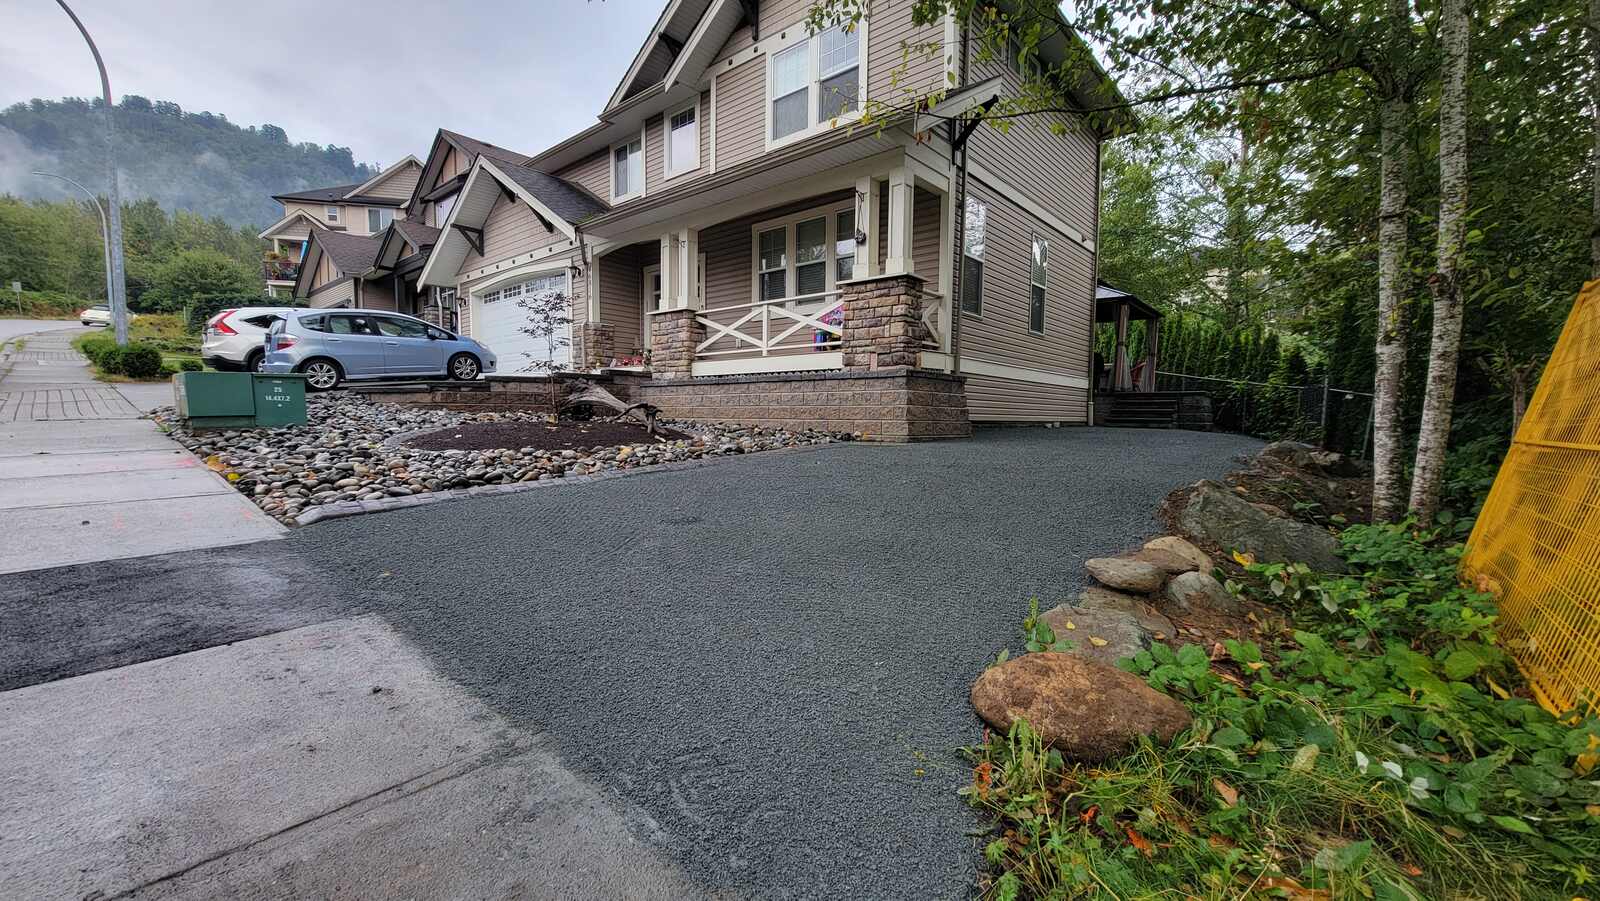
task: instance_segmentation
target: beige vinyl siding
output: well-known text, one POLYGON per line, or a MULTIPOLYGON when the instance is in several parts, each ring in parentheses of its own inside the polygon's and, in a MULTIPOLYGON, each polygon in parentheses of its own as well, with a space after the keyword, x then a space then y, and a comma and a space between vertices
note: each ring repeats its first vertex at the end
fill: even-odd
POLYGON ((272 237, 287 240, 302 240, 308 236, 312 226, 303 219, 297 218, 287 225, 272 233, 272 237))
POLYGON ((466 171, 470 166, 471 161, 455 147, 450 147, 447 151, 444 158, 441 162, 440 173, 434 185, 430 185, 430 189, 466 171))
MULTIPOLYGON (((982 316, 963 316, 962 352, 965 357, 1081 378, 1086 377, 1090 347, 1089 318, 1093 257, 1082 247, 1040 221, 1015 204, 983 186, 969 182, 970 194, 988 205, 987 239, 982 286, 982 316), (1028 331, 1032 242, 1035 232, 1049 240, 1049 272, 1046 286, 1045 327, 1043 335, 1028 331)), ((1036 384, 1028 398, 1044 392, 1059 398, 1081 398, 1085 390, 1036 384)), ((969 394, 975 418, 1002 418, 1003 405, 986 400, 973 403, 969 394)), ((1041 411, 1039 420, 1059 419, 1057 408, 1041 411)), ((998 392, 997 382, 989 387, 998 392)))
POLYGON ((619 356, 639 355, 646 346, 643 341, 643 268, 659 261, 659 248, 634 245, 601 257, 598 269, 598 288, 601 322, 612 326, 615 354, 619 356))
POLYGON ((309 305, 318 308, 334 307, 343 304, 353 304, 354 292, 354 279, 342 278, 337 283, 329 284, 318 290, 312 290, 308 297, 309 305))
MULTIPOLYGON (((1051 211, 1088 238, 1096 235, 1097 138, 1083 127, 1080 117, 1056 113, 1022 118, 1012 123, 1008 132, 1002 133, 987 124, 975 129, 968 145, 969 162, 991 172, 1010 188, 1051 211), (1050 132, 1051 124, 1065 127, 1065 134, 1057 135, 1050 132)), ((1005 78, 1008 90, 1015 92, 1021 80, 1011 68, 997 59, 973 63, 971 77, 974 83, 999 74, 1005 78)))
POLYGON ((1087 412, 1087 398, 1085 389, 986 375, 976 375, 964 372, 969 418, 975 421, 1010 422, 1055 422, 1084 423, 1087 412))
POLYGON ((484 225, 483 234, 484 253, 480 254, 469 248, 459 271, 466 272, 480 268, 487 264, 506 260, 567 239, 565 234, 557 230, 546 230, 525 202, 519 199, 507 198, 503 192, 497 199, 484 225))
POLYGON ((393 279, 387 279, 380 281, 372 281, 364 282, 361 286, 361 305, 363 309, 393 312, 399 311, 394 292, 393 279))
POLYGON ((289 202, 284 204, 284 211, 285 215, 298 210, 306 213, 318 222, 328 225, 346 225, 344 208, 340 207, 340 217, 337 223, 329 222, 326 216, 326 209, 330 206, 341 206, 336 203, 289 202))
POLYGON ((919 27, 913 24, 910 0, 880 4, 874 7, 867 32, 867 96, 873 100, 900 106, 913 99, 947 87, 943 23, 939 22, 919 27))
POLYGON ((664 117, 657 116, 650 119, 645 123, 643 145, 646 195, 661 188, 664 176, 665 147, 664 142, 664 117))
POLYGON ((408 200, 421 176, 421 167, 411 163, 361 193, 369 196, 402 201, 408 200))
POLYGON ((766 56, 759 56, 730 69, 719 70, 716 85, 716 163, 719 170, 728 168, 764 153, 766 56))
POLYGON ((609 201, 610 195, 610 176, 608 166, 611 151, 607 148, 598 151, 586 158, 553 174, 559 177, 575 182, 599 198, 609 201))

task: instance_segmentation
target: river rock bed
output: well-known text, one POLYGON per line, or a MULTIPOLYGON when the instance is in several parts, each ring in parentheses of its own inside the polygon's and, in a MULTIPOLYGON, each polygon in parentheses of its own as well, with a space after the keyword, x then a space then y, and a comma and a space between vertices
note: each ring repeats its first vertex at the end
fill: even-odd
POLYGON ((405 439, 468 423, 546 422, 547 414, 519 412, 468 413, 375 403, 354 394, 335 392, 308 397, 308 425, 276 429, 245 429, 190 432, 171 408, 160 408, 151 415, 178 441, 269 514, 291 526, 300 514, 316 506, 345 501, 372 500, 487 485, 504 485, 721 456, 729 456, 852 440, 849 433, 802 432, 679 421, 661 421, 686 437, 674 440, 578 449, 543 451, 530 447, 489 450, 422 450, 407 446, 405 439))

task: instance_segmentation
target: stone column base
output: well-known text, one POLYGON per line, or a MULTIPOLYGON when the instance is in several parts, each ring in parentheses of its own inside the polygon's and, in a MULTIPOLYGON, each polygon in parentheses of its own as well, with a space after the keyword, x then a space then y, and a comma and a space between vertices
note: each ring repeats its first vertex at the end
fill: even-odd
POLYGON ((928 335, 922 318, 923 279, 913 274, 898 274, 851 281, 840 286, 844 304, 844 319, 841 348, 846 369, 857 371, 896 367, 915 367, 928 335))
POLYGON ((651 368, 654 379, 678 379, 691 377, 696 348, 704 339, 705 327, 695 320, 695 311, 689 308, 651 313, 651 368))
POLYGON ((614 343, 614 326, 606 323, 584 322, 576 339, 573 356, 574 366, 579 369, 597 369, 609 366, 615 356, 614 343))

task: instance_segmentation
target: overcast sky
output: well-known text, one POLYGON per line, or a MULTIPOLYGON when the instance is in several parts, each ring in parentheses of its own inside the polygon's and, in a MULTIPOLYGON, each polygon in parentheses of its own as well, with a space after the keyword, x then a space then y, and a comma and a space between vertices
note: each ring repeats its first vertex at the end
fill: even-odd
MULTIPOLYGON (((277 0, 247 3, 236 0, 69 0, 102 51, 116 98, 129 93, 176 102, 187 111, 210 110, 241 126, 269 123, 284 127, 291 140, 349 146, 358 162, 388 164, 409 153, 424 158, 435 130, 444 127, 515 150, 533 154, 592 124, 663 8, 663 0, 479 0, 457 3, 416 0, 277 0)), ((0 108, 32 97, 98 96, 98 76, 83 39, 53 0, 0 0, 0 108)))

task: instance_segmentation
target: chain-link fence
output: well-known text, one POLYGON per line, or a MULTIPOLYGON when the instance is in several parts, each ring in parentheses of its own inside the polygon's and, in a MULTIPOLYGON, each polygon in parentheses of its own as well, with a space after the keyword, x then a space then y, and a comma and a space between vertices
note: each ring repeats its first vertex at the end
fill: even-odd
POLYGON ((1364 458, 1371 438, 1372 393, 1337 388, 1328 384, 1296 385, 1208 377, 1157 371, 1157 391, 1202 391, 1212 398, 1213 426, 1219 430, 1243 433, 1272 440, 1293 439, 1364 458))

